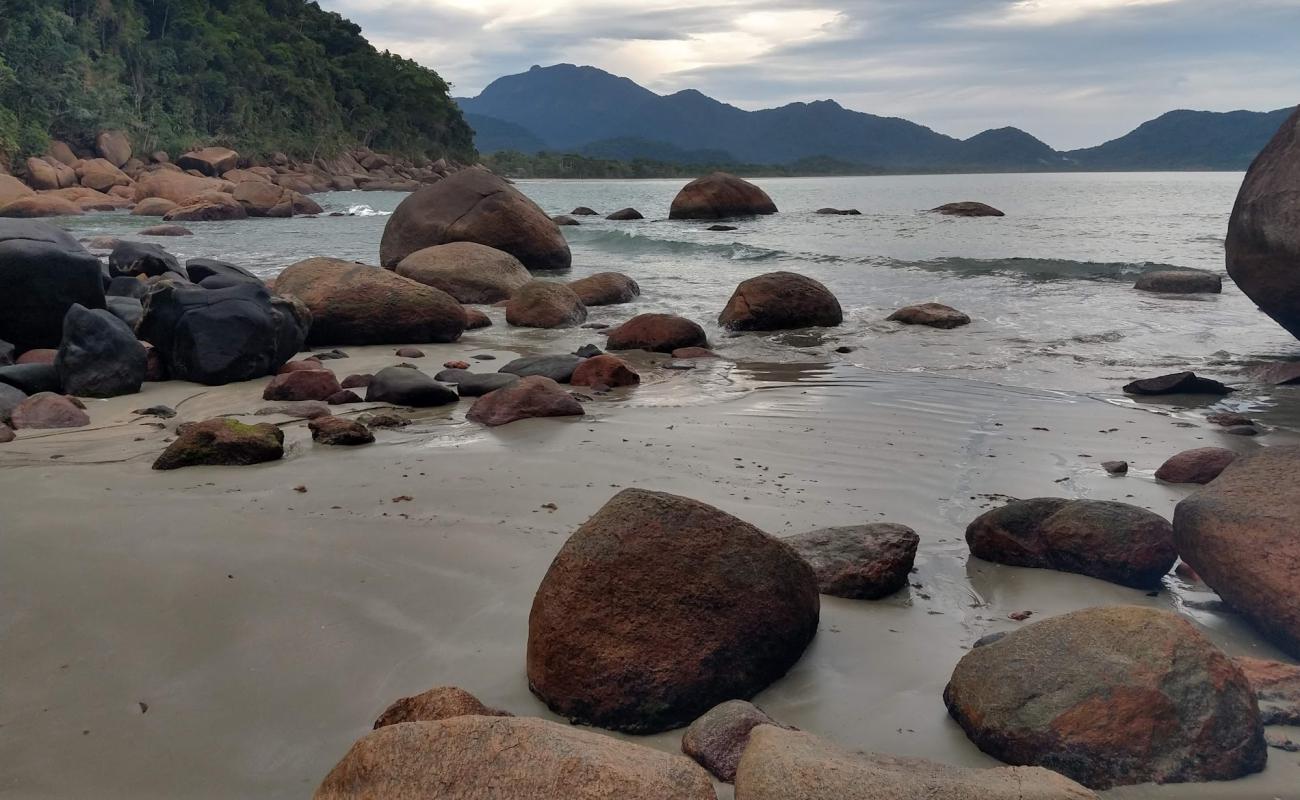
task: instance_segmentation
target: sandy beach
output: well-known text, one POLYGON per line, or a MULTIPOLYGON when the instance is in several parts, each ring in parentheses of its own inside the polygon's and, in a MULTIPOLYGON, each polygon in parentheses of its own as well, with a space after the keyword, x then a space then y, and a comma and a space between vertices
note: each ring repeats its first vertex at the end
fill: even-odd
MULTIPOLYGON (((212 388, 176 382, 149 384, 141 394, 88 403, 91 427, 62 431, 25 431, 1 452, 0 618, 5 646, 0 652, 0 794, 12 797, 304 797, 391 700, 442 684, 460 685, 497 708, 556 719, 528 690, 523 666, 528 610, 537 585, 564 538, 620 488, 634 486, 672 492, 710 503, 779 536, 834 525, 890 520, 912 526, 922 537, 911 588, 883 601, 823 599, 819 634, 796 668, 755 700, 774 717, 850 747, 977 766, 993 766, 946 714, 940 694, 957 660, 981 635, 1018 626, 1007 614, 1029 610, 1037 618, 1094 605, 1135 604, 1180 610, 1232 654, 1279 657, 1204 588, 1170 576, 1158 596, 1075 575, 970 560, 962 534, 969 520, 1008 497, 1061 496, 1122 500, 1168 515, 1189 489, 1156 483, 1151 473, 1170 453, 1207 444, 1248 451, 1261 442, 1223 434, 1202 419, 1207 408, 1022 389, 917 373, 870 372, 845 362, 783 364, 700 362, 693 371, 664 371, 661 356, 634 356, 646 384, 593 398, 582 419, 528 420, 489 430, 463 420, 468 403, 422 412, 410 427, 379 431, 373 447, 331 448, 312 444, 304 422, 277 415, 247 418, 283 424, 286 459, 254 467, 152 471, 149 466, 178 423, 261 409, 263 380, 212 388), (161 402, 179 414, 164 422, 131 411, 161 402), (1128 477, 1111 477, 1099 465, 1110 458, 1131 461, 1128 477)), ((1107 798, 1300 798, 1300 756, 1272 749, 1264 773, 1226 783, 1130 786, 1104 793, 1107 798)), ((471 332, 457 345, 423 345, 422 367, 487 353, 475 370, 493 370, 513 353, 479 349, 471 332)), ((391 347, 353 347, 349 359, 326 362, 340 377, 398 363, 391 347)), ((680 731, 638 740, 674 752, 680 731)), ((1273 445, 1296 437, 1276 432, 1262 439, 1273 445)))

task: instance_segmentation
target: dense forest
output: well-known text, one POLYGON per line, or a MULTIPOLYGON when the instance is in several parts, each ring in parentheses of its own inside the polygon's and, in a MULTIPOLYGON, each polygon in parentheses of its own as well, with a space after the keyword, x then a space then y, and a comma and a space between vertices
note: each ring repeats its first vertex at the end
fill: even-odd
POLYGON ((128 131, 139 152, 161 149, 177 152, 198 144, 222 144, 253 156, 279 150, 296 157, 323 156, 356 143, 400 155, 445 155, 466 160, 474 157, 473 135, 437 73, 392 53, 376 51, 349 20, 304 0, 5 0, 0 18, 0 153, 19 156, 43 153, 51 138, 87 146, 99 129, 118 128, 128 131))

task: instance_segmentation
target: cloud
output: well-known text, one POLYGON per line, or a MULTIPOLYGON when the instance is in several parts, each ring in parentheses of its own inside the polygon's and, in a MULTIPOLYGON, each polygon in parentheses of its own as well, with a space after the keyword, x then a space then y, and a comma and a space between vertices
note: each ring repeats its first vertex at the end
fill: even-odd
POLYGON ((493 79, 541 64, 565 62, 595 65, 663 93, 691 88, 751 110, 795 101, 833 98, 847 107, 882 115, 903 116, 954 136, 968 136, 988 128, 1015 124, 1060 149, 1089 146, 1125 133, 1143 121, 1176 107, 1218 110, 1280 108, 1300 101, 1300 79, 1294 55, 1300 51, 1300 0, 1010 0, 716 0, 707 4, 676 0, 321 0, 322 5, 355 20, 372 42, 436 68, 460 95, 474 95, 493 79))

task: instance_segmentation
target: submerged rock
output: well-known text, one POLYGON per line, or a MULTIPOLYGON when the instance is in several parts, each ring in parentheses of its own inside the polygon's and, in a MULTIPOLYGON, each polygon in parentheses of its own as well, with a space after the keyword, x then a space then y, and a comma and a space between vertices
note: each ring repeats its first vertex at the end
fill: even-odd
POLYGON ((969 324, 971 320, 969 316, 949 306, 933 302, 903 307, 894 312, 886 320, 911 325, 922 325, 942 329, 950 329, 969 324))
POLYGON ((585 413, 581 403, 563 389, 552 379, 538 375, 521 378, 499 389, 484 394, 477 399, 466 415, 467 419, 492 427, 524 419, 544 417, 580 416, 585 413))
POLYGON ((182 426, 178 431, 178 436, 154 462, 153 469, 164 470, 203 465, 222 466, 249 465, 277 460, 283 457, 283 432, 275 425, 268 423, 249 425, 230 418, 215 418, 182 426))
POLYGON ((68 393, 84 397, 107 398, 138 392, 146 377, 147 359, 146 351, 128 325, 107 310, 86 308, 74 303, 64 320, 64 334, 54 363, 64 390, 68 393))
POLYGON ((919 543, 919 536, 909 527, 888 523, 873 523, 862 525, 823 529, 783 538, 815 571, 820 591, 825 594, 853 599, 879 599, 894 593, 906 586, 919 543))
POLYGON ((815 213, 819 215, 861 215, 861 212, 857 208, 843 209, 839 209, 830 207, 818 208, 815 213))
POLYGON ((598 215, 598 212, 586 206, 578 206, 570 212, 571 215, 578 216, 594 216, 598 215))
POLYGON ((1163 270, 1147 272, 1140 275, 1133 287, 1137 290, 1158 293, 1222 293, 1222 276, 1206 271, 1186 269, 1188 270, 1163 270))
POLYGON ((638 315, 611 331, 606 345, 608 350, 627 350, 640 349, 666 353, 685 347, 708 347, 707 336, 702 327, 693 321, 671 314, 650 313, 638 315))
POLYGON ((1267 754, 1254 693, 1240 669, 1188 621, 1171 613, 1148 608, 1119 606, 1081 610, 1031 624, 968 652, 958 664, 943 695, 950 713, 980 750, 1008 763, 1045 766, 1094 789, 1148 782, 1163 783, 1234 779, 1263 769, 1267 754))
POLYGON ((816 280, 792 272, 773 272, 745 280, 738 285, 718 319, 719 324, 731 330, 758 331, 838 326, 843 320, 843 314, 838 300, 826 287, 816 280))
POLYGON ((1193 394, 1226 395, 1235 390, 1217 381, 1201 377, 1190 371, 1186 371, 1150 378, 1136 380, 1124 386, 1123 390, 1126 394, 1141 395, 1193 394))
POLYGON ((756 185, 728 173, 716 172, 707 176, 695 179, 681 189, 671 203, 669 219, 716 219, 777 213, 777 208, 768 195, 756 185))
POLYGON ((1000 217, 1005 216, 1004 212, 981 202, 969 201, 962 201, 942 205, 931 210, 932 212, 949 216, 972 217, 1000 217))
POLYGON ((751 730, 760 725, 782 726, 753 704, 740 700, 731 700, 714 707, 693 722, 684 733, 681 744, 682 751, 723 782, 730 783, 734 781, 738 764, 750 738, 751 730))
POLYGON ((503 717, 514 716, 508 712, 488 707, 467 691, 457 687, 439 686, 413 696, 401 698, 390 705, 374 723, 373 729, 377 730, 385 726, 408 722, 433 722, 463 716, 496 716, 503 717))
POLYGON ((575 327, 587 319, 587 309, 576 293, 565 284, 546 281, 534 280, 515 290, 506 304, 506 320, 511 325, 522 327, 545 328, 575 327))
POLYGON ((552 563, 535 596, 529 621, 527 668, 530 688, 554 711, 578 723, 647 734, 684 725, 723 700, 751 697, 784 674, 800 657, 818 628, 819 599, 814 572, 791 548, 749 524, 697 501, 662 493, 627 488, 613 498, 571 536, 552 563))
POLYGON ((1216 447, 1194 448, 1181 452, 1169 458, 1156 470, 1155 477, 1159 480, 1171 483, 1187 483, 1206 484, 1213 480, 1229 465, 1236 459, 1237 455, 1234 451, 1216 447))

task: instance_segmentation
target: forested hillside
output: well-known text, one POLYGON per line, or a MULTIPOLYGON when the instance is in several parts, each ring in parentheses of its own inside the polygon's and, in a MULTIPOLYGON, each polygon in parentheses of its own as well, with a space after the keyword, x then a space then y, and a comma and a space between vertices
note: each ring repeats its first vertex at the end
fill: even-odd
POLYGON ((438 74, 407 59, 371 47, 354 23, 303 0, 5 0, 0 18, 0 153, 16 156, 43 153, 50 138, 87 145, 101 128, 127 129, 139 152, 161 149, 178 152, 200 143, 227 145, 251 156, 279 150, 297 158, 324 155, 355 143, 390 153, 472 158, 472 134, 438 74))

